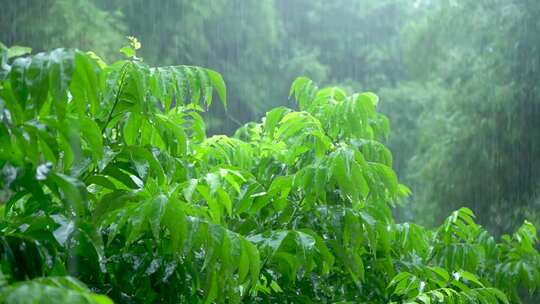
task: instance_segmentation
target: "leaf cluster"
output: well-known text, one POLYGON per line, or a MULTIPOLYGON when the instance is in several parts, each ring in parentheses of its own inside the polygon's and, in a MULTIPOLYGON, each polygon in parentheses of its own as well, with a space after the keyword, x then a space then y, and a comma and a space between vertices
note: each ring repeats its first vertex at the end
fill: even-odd
POLYGON ((337 87, 319 89, 309 78, 297 78, 290 91, 299 109, 281 107, 269 111, 259 123, 248 123, 231 136, 207 136, 201 115, 217 95, 226 108, 226 87, 219 73, 203 68, 187 66, 151 68, 136 56, 137 45, 132 40, 132 47, 123 49, 129 59, 108 65, 95 54, 65 48, 20 58, 21 52, 2 47, 0 82, 0 194, 0 301, 20 304, 22 294, 30 294, 22 303, 60 299, 76 303, 183 303, 518 303, 521 288, 536 291, 540 283, 540 256, 535 248, 538 234, 529 222, 499 243, 474 221, 474 216, 468 208, 456 211, 438 229, 428 230, 413 224, 395 224, 391 209, 410 193, 392 171, 392 155, 382 142, 389 134, 389 121, 375 110, 379 101, 374 93, 349 94, 337 87))

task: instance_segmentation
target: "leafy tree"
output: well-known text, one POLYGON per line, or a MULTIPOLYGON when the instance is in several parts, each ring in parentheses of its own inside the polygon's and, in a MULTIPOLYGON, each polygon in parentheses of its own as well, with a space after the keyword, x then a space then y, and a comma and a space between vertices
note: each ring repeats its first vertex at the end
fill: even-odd
POLYGON ((24 50, 1 46, 0 101, 0 154, 2 209, 0 220, 0 300, 9 303, 45 302, 57 297, 76 303, 110 303, 109 298, 117 302, 204 303, 519 303, 521 289, 537 290, 540 283, 540 254, 536 251, 537 231, 528 221, 512 235, 497 241, 475 222, 473 213, 466 207, 452 213, 438 229, 429 230, 410 223, 395 224, 390 209, 409 192, 392 171, 392 153, 380 142, 389 135, 389 121, 375 110, 380 100, 374 93, 347 94, 338 87, 318 88, 311 80, 302 77, 295 80, 290 91, 298 105, 298 110, 279 107, 269 111, 260 123, 249 123, 238 129, 233 137, 218 135, 207 137, 201 113, 218 97, 226 107, 226 87, 220 75, 212 70, 189 66, 150 67, 137 57, 138 40, 131 39, 131 45, 121 49, 127 58, 107 66, 97 55, 67 48, 21 57, 24 50))
POLYGON ((288 84, 278 76, 282 72, 276 52, 279 46, 281 35, 279 19, 272 0, 256 1, 227 0, 199 1, 166 0, 157 5, 150 4, 146 1, 101 1, 107 11, 120 11, 131 35, 137 36, 144 45, 153 46, 140 52, 150 64, 167 64, 180 63, 208 66, 224 74, 230 83, 229 90, 230 99, 243 106, 232 108, 226 114, 221 107, 213 107, 207 122, 212 130, 225 130, 232 132, 238 127, 241 121, 245 121, 261 115, 275 102, 280 102, 279 97, 285 98, 287 94, 278 94, 285 91, 288 84))
MULTIPOLYGON (((340 82, 351 80, 358 86, 370 89, 377 89, 383 86, 393 85, 403 78, 405 71, 401 62, 400 31, 414 11, 410 1, 339 0, 335 1, 292 1, 278 0, 277 4, 283 17, 283 22, 287 35, 285 39, 298 43, 299 46, 316 52, 318 61, 328 68, 328 78, 333 81, 340 82)), ((288 51, 296 51, 290 47, 288 51)))
POLYGON ((439 94, 436 102, 427 107, 418 123, 418 137, 424 139, 417 148, 414 159, 407 170, 417 194, 416 212, 423 215, 426 210, 435 215, 432 224, 450 210, 464 203, 482 214, 481 222, 497 233, 515 227, 526 216, 531 217, 537 208, 538 184, 540 180, 537 170, 539 160, 537 156, 540 151, 538 109, 538 64, 534 58, 538 57, 537 38, 540 29, 536 21, 540 13, 540 7, 535 1, 443 1, 433 7, 426 18, 411 26, 409 33, 411 47, 408 62, 419 81, 436 76, 445 93, 439 94))
POLYGON ((140 52, 150 65, 166 65, 176 63, 207 66, 222 73, 228 81, 230 99, 243 106, 230 108, 228 113, 220 107, 213 107, 205 117, 211 133, 224 130, 231 134, 242 123, 259 117, 274 106, 294 105, 287 100, 288 86, 299 73, 321 82, 349 83, 353 86, 373 90, 394 84, 401 79, 405 71, 401 63, 400 30, 412 13, 413 6, 407 1, 382 1, 364 0, 324 2, 318 1, 287 1, 275 0, 253 1, 227 0, 207 1, 163 0, 157 4, 139 0, 129 1, 78 0, 74 1, 55 0, 39 1, 26 1, 5 3, 5 27, 10 30, 0 34, 0 39, 12 44, 28 45, 38 50, 67 46, 94 50, 102 54, 113 54, 119 47, 120 36, 137 36, 144 45, 153 46, 140 52))
MULTIPOLYGON (((126 29, 117 14, 109 13, 99 8, 93 0, 20 0, 3 2, 0 12, 0 40, 10 45, 25 45, 39 51, 62 47, 76 47, 82 49, 95 51, 101 54, 114 55, 121 46, 126 29)), ((111 60, 119 57, 112 57, 111 60)))

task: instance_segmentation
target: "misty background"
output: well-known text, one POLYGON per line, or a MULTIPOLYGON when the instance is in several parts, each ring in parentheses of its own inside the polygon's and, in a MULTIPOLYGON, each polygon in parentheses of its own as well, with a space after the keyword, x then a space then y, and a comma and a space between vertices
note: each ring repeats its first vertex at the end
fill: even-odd
POLYGON ((210 133, 231 133, 242 123, 260 119, 268 109, 280 105, 296 107, 288 97, 289 86, 296 76, 308 76, 321 85, 339 85, 350 91, 371 91, 381 96, 380 110, 390 118, 393 132, 387 142, 394 156, 394 168, 402 181, 412 189, 413 195, 396 212, 400 220, 413 220, 429 226, 437 225, 449 212, 462 206, 468 206, 478 215, 479 222, 495 233, 512 230, 526 218, 540 225, 540 2, 536 0, 277 0, 130 0, 2 0, 0 7, 0 41, 7 45, 31 46, 35 52, 60 47, 71 47, 94 51, 109 62, 120 58, 119 48, 126 44, 126 35, 136 36, 143 44, 139 54, 149 64, 158 66, 184 64, 208 67, 222 73, 228 86, 229 106, 227 111, 216 104, 208 114, 210 133))

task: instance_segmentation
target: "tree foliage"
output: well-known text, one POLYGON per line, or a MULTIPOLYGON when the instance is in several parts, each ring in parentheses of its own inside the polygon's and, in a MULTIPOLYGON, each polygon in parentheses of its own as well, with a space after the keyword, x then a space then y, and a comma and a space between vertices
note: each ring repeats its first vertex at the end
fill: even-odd
POLYGON ((31 46, 36 52, 64 46, 96 51, 108 60, 115 59, 123 36, 134 35, 151 47, 139 51, 150 65, 184 64, 210 67, 228 78, 229 99, 238 105, 227 110, 216 104, 202 115, 209 134, 223 133, 231 134, 245 122, 256 119, 272 108, 278 106, 295 107, 287 95, 289 85, 296 75, 303 74, 320 83, 336 83, 357 90, 372 90, 385 101, 378 110, 390 117, 394 127, 387 144, 394 153, 393 168, 413 190, 412 203, 396 212, 401 219, 413 219, 434 228, 450 211, 465 205, 478 214, 480 223, 497 235, 516 228, 527 218, 538 225, 540 205, 538 166, 540 154, 538 116, 538 23, 540 8, 536 0, 414 0, 346 0, 324 1, 163 0, 156 4, 147 1, 83 0, 21 0, 3 2, 0 16, 0 41, 31 46))
MULTIPOLYGON (((481 222, 492 231, 499 234, 508 229, 514 229, 524 217, 538 222, 538 186, 540 179, 537 171, 540 147, 539 141, 538 70, 538 35, 540 28, 536 21, 540 13, 540 5, 534 1, 478 1, 461 0, 457 1, 442 1, 432 5, 424 17, 410 26, 406 35, 409 45, 409 54, 405 57, 415 83, 429 82, 435 85, 419 87, 415 104, 424 108, 419 119, 414 118, 416 127, 415 136, 420 140, 411 144, 412 150, 405 174, 416 192, 415 203, 417 214, 427 212, 434 215, 433 219, 442 218, 448 211, 465 203, 481 215, 481 222), (422 95, 432 95, 431 101, 421 102, 422 95)), ((433 225, 434 221, 423 219, 433 225)))
POLYGON ((124 33, 126 29, 117 12, 103 10, 95 0, 22 0, 20 1, 11 1, 2 3, 0 13, 0 26, 3 30, 0 34, 0 40, 9 45, 26 45, 40 51, 63 47, 79 48, 118 58, 116 51, 122 45, 123 37, 130 33, 124 33))
POLYGON ((29 303, 65 299, 73 303, 148 302, 175 303, 519 303, 521 290, 536 291, 540 283, 540 255, 536 250, 537 234, 533 225, 527 222, 512 235, 497 241, 474 221, 474 214, 466 207, 451 214, 440 227, 431 231, 411 223, 396 224, 390 210, 410 191, 399 182, 392 168, 392 154, 381 142, 389 135, 389 120, 377 112, 378 96, 369 92, 350 95, 338 87, 318 88, 308 77, 295 80, 290 91, 299 108, 278 107, 268 112, 260 123, 249 123, 238 129, 234 136, 207 136, 201 114, 217 98, 226 106, 226 87, 220 75, 212 70, 190 66, 150 67, 137 57, 138 42, 132 38, 131 45, 122 49, 127 58, 109 65, 94 54, 66 48, 28 56, 25 49, 1 47, 0 100, 0 153, 2 213, 0 217, 0 300, 9 303, 29 303))

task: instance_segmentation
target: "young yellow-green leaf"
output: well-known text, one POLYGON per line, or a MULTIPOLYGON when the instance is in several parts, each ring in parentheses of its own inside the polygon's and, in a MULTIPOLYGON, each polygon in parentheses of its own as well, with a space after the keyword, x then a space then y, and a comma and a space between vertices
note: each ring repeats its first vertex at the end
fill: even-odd
POLYGON ((32 52, 32 49, 28 47, 19 46, 15 45, 16 46, 11 46, 7 51, 7 58, 9 59, 29 54, 32 52))

